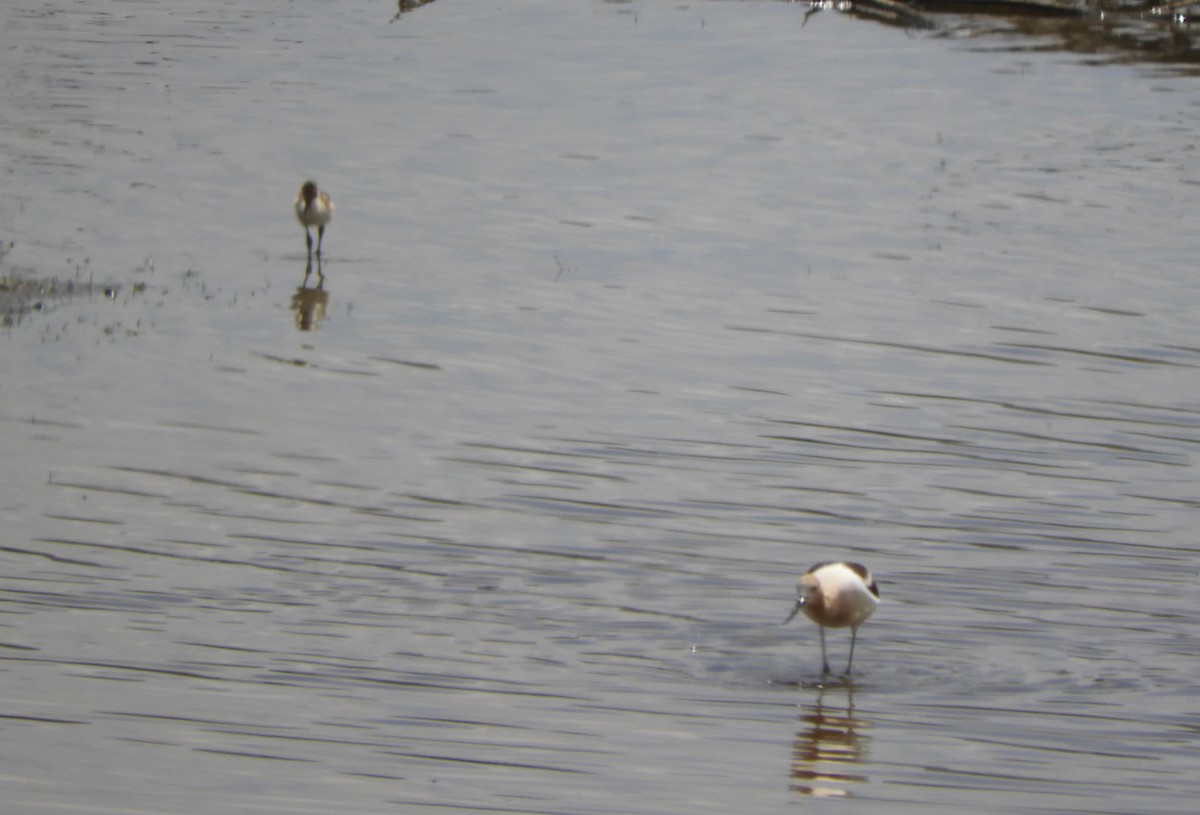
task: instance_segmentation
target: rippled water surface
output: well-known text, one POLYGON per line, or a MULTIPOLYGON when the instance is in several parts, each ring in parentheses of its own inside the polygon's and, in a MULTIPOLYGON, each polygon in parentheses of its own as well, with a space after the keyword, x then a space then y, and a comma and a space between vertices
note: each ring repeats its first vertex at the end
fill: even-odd
MULTIPOLYGON (((1196 605, 1200 351, 1196 278, 1200 93, 1194 79, 1156 65, 1110 64, 1015 35, 975 35, 960 22, 921 32, 787 3, 437 0, 402 14, 386 3, 146 2, 12 4, 0 35, 1 271, 10 290, 0 347, 4 533, 0 541, 0 752, 6 813, 757 813, 809 807, 858 813, 1189 813, 1199 792, 1196 605), (821 677, 817 631, 803 619, 783 628, 797 575, 816 561, 848 558, 871 566, 884 600, 859 637, 853 678, 821 677), (322 263, 305 281, 305 247, 289 201, 311 175, 338 205, 322 263)), ((831 663, 842 665, 849 637, 830 631, 831 663)))

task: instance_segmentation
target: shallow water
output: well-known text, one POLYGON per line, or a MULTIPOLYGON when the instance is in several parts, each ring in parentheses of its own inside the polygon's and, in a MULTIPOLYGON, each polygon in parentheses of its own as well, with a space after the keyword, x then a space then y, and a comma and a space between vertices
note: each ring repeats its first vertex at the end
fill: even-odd
MULTIPOLYGON (((4 272, 75 284, 11 319, 1 339, 5 441, 0 648, 6 813, 463 812, 592 813, 763 812, 839 797, 852 812, 1192 812, 1197 792, 1195 459, 1200 436, 1194 261, 1200 92, 1187 76, 1021 47, 1020 40, 901 30, 787 3, 434 2, 400 16, 388 4, 17 4, 3 26, 4 272), (880 577, 883 604, 860 634, 853 680, 820 676, 817 632, 801 620, 782 628, 798 574, 814 561, 860 559, 880 577), (336 199, 317 295, 289 201, 310 174, 336 199), (298 332, 294 300, 311 309, 298 332)), ((842 664, 849 637, 830 632, 831 663, 842 664)))

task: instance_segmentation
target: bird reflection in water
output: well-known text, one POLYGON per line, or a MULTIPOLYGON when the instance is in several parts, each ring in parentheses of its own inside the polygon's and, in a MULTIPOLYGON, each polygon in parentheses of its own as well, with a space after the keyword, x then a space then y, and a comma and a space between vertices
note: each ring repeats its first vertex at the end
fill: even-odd
POLYGON ((307 284, 313 270, 313 260, 309 258, 302 283, 294 292, 291 304, 294 314, 295 327, 301 331, 310 331, 315 329, 325 317, 327 309, 329 293, 324 289, 325 279, 322 268, 322 262, 318 255, 316 269, 318 281, 316 287, 310 288, 307 284))
POLYGON ((845 686, 846 695, 845 708, 825 705, 826 688, 820 691, 814 704, 802 705, 800 724, 793 746, 790 787, 794 792, 815 797, 851 797, 851 785, 866 782, 868 776, 848 771, 864 760, 869 739, 860 732, 868 726, 863 720, 855 717, 851 687, 845 686))

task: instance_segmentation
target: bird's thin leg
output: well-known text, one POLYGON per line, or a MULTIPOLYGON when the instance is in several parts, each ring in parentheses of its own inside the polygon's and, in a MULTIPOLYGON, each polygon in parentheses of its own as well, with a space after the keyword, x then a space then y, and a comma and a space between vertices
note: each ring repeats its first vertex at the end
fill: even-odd
POLYGON ((849 657, 846 669, 845 674, 849 675, 851 671, 855 644, 857 633, 857 625, 852 628, 852 636, 849 657))
POLYGON ((323 241, 323 235, 325 227, 326 226, 322 225, 318 227, 318 233, 317 256, 320 257, 321 255, 321 249, 323 241))
POLYGON ((310 230, 306 225, 306 241, 308 253, 311 259, 312 251, 312 240, 310 230))
POLYGON ((827 674, 831 672, 829 666, 826 655, 825 630, 823 625, 819 627, 823 667, 823 673, 827 674))

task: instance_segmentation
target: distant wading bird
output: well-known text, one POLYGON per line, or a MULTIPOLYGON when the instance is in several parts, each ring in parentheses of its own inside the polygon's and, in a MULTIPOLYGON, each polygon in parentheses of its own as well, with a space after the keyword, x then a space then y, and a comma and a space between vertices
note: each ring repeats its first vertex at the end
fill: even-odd
POLYGON ((798 596, 794 608, 783 623, 787 623, 803 610, 807 617, 819 626, 824 673, 831 673, 826 656, 825 628, 851 627, 852 635, 849 658, 845 673, 850 674, 858 627, 871 616, 879 602, 879 593, 876 582, 867 568, 858 563, 842 562, 824 562, 811 567, 798 581, 798 596))
POLYGON ((334 206, 326 192, 320 191, 314 181, 309 180, 302 185, 294 203, 294 210, 297 218, 305 229, 309 258, 313 253, 313 243, 309 229, 315 226, 318 230, 318 237, 316 255, 320 259, 324 230, 332 217, 334 206))

